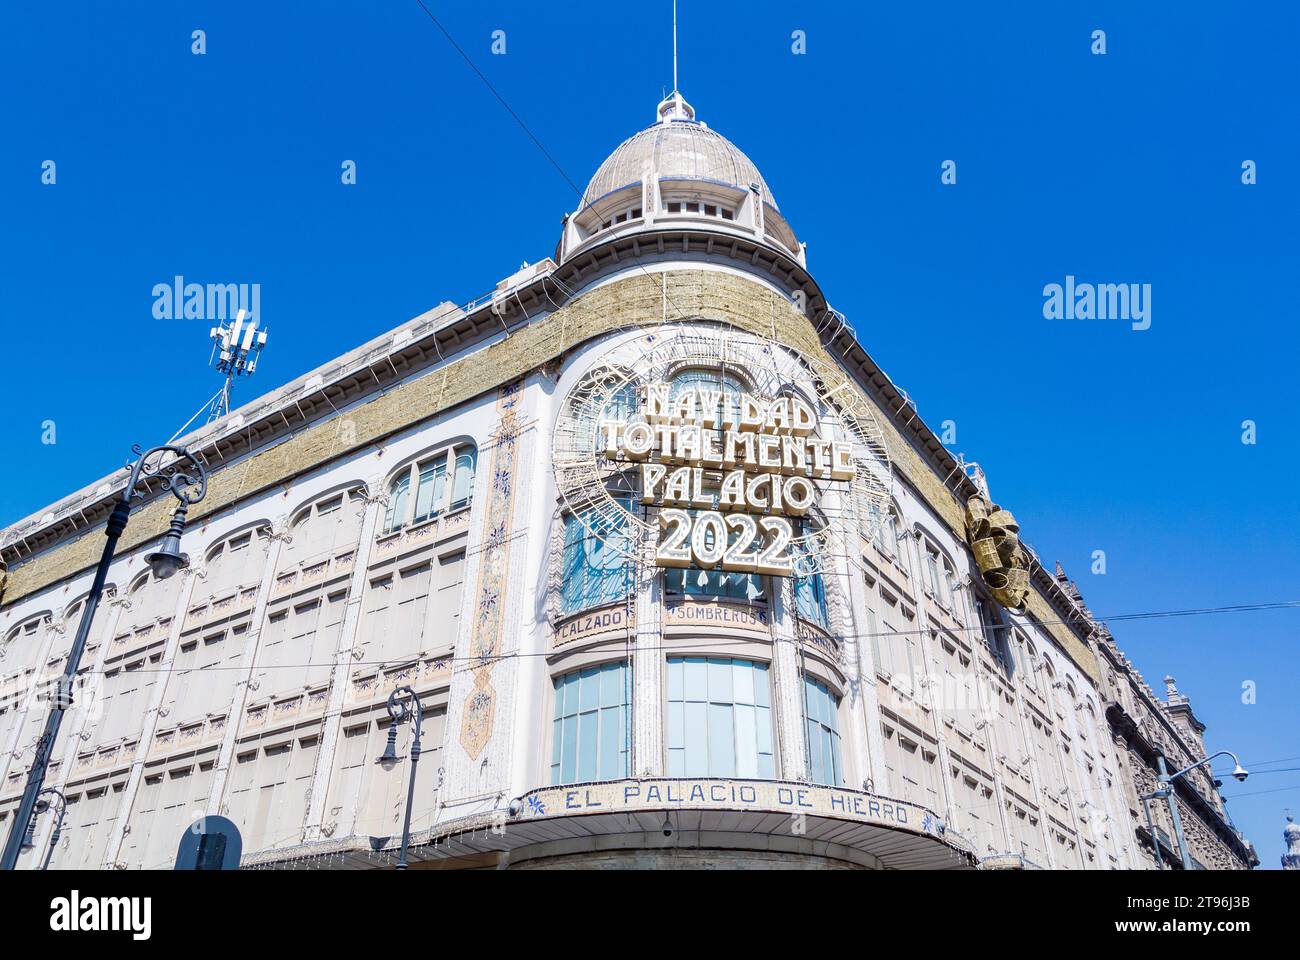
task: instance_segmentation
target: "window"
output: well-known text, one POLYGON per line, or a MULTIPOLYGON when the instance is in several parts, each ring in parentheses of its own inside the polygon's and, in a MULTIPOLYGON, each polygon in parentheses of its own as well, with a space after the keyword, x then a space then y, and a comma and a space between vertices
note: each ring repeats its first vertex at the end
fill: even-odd
POLYGON ((391 481, 388 490, 389 500, 383 527, 384 533, 390 533, 412 524, 424 522, 445 512, 466 506, 472 498, 477 456, 476 448, 470 444, 448 448, 413 463, 391 481))
POLYGON ((929 590, 933 598, 946 609, 953 609, 953 602, 950 586, 952 575, 946 559, 940 556, 936 550, 927 544, 925 551, 925 559, 929 590))
MULTIPOLYGON (((741 600, 746 602, 763 599, 763 582, 759 575, 724 570, 719 567, 707 570, 699 567, 665 568, 665 581, 667 592, 671 595, 699 596, 741 600)), ((705 530, 709 545, 712 546, 712 530, 705 530)), ((687 510, 693 518, 699 511, 687 510)))
POLYGON ((620 545, 626 543, 622 516, 613 519, 593 509, 578 515, 570 514, 565 517, 565 539, 562 560, 563 571, 562 610, 564 615, 623 599, 631 588, 629 559, 620 551, 620 545))
POLYGON ((903 564, 904 560, 899 545, 899 527, 896 513, 889 507, 880 507, 873 503, 868 508, 873 544, 877 550, 887 557, 903 564))
POLYGON ((308 793, 311 786, 319 747, 319 737, 315 732, 293 736, 278 742, 268 738, 237 745, 238 752, 230 774, 230 819, 240 828, 246 853, 301 843, 308 803, 308 793))
POLYGON ((1021 664, 1024 681, 1030 690, 1037 692, 1036 673, 1037 652, 1032 643, 1017 635, 1017 642, 1016 647, 1021 656, 1021 664))
MULTIPOLYGON (((409 760, 413 725, 405 722, 398 727, 397 753, 400 759, 393 769, 387 770, 375 761, 385 752, 391 721, 385 709, 375 709, 364 714, 344 717, 340 742, 334 753, 326 804, 326 825, 333 825, 333 837, 362 836, 400 836, 410 775, 409 760)), ((420 761, 416 766, 416 782, 411 814, 413 830, 429 825, 436 813, 439 788, 438 779, 446 719, 445 706, 425 707, 422 720, 420 761)))
POLYGON ((339 590, 270 612, 256 657, 259 688, 264 691, 297 689, 327 684, 332 674, 347 596, 347 590, 339 590))
MULTIPOLYGON (((201 604, 211 599, 220 599, 254 586, 260 579, 270 533, 270 527, 261 526, 234 536, 216 545, 206 555, 206 574, 202 583, 195 586, 191 604, 201 604)), ((156 584, 145 593, 157 591, 156 584)))
POLYGON ((147 770, 130 816, 130 829, 123 848, 124 860, 131 866, 146 869, 166 869, 175 862, 177 842, 182 832, 207 806, 213 779, 214 762, 210 760, 196 765, 191 760, 187 766, 152 773, 147 770))
POLYGON ((837 719, 839 700, 824 683, 805 675, 804 680, 804 702, 809 760, 808 765, 810 779, 815 783, 837 785, 844 781, 837 719))
POLYGON ((356 545, 360 529, 364 492, 361 487, 346 493, 336 493, 309 506, 299 512, 292 522, 290 539, 286 542, 283 552, 282 568, 301 562, 311 562, 356 545))
POLYGON ((898 681, 907 692, 914 693, 919 688, 920 677, 917 671, 920 663, 914 626, 914 613, 895 597, 882 590, 881 619, 878 631, 882 658, 886 673, 898 677, 898 681))
POLYGON ((69 793, 63 830, 63 840, 53 852, 50 865, 51 869, 71 869, 92 870, 103 869, 107 845, 115 827, 125 782, 86 787, 82 793, 75 795, 69 793))
POLYGON ((407 509, 410 479, 409 474, 403 474, 394 481, 390 487, 389 496, 389 502, 385 518, 384 529, 386 533, 401 527, 407 514, 407 509))
POLYGON ((829 620, 827 610, 824 579, 821 573, 817 572, 804 576, 794 576, 793 583, 796 611, 801 619, 815 624, 824 629, 829 630, 829 620))
POLYGON ((415 510, 412 522, 418 523, 431 518, 436 515, 443 502, 448 464, 443 460, 421 465, 419 472, 415 510))
POLYGON ((867 631, 870 641, 874 667, 878 673, 890 674, 890 666, 884 657, 889 648, 882 640, 881 631, 874 611, 869 606, 866 612, 866 619, 867 631))
POLYGON ((667 731, 668 776, 692 776, 770 778, 775 775, 768 665, 744 660, 695 657, 668 658, 667 731))
POLYGON ((81 750, 120 740, 140 732, 152 695, 152 691, 160 676, 159 666, 162 658, 162 644, 157 644, 153 653, 142 654, 137 658, 106 669, 99 689, 98 702, 89 708, 93 710, 86 724, 90 734, 81 750))
POLYGON ((665 206, 668 213, 673 214, 687 213, 698 214, 730 220, 734 220, 735 215, 732 209, 712 203, 705 203, 697 201, 688 201, 677 200, 665 202, 665 206))
MULTIPOLYGON (((166 694, 163 701, 164 717, 159 723, 165 727, 181 724, 212 714, 222 713, 228 708, 239 677, 239 670, 232 669, 241 655, 247 632, 247 625, 240 625, 229 631, 222 629, 200 636, 182 637, 169 674, 166 694)), ((278 646, 277 639, 282 636, 281 625, 287 625, 288 612, 269 617, 259 659, 270 658, 278 646)))
POLYGON ((451 510, 467 505, 472 495, 473 482, 476 469, 476 451, 473 447, 464 449, 457 453, 455 461, 455 477, 452 492, 451 510))
POLYGON ((465 561, 465 550, 459 551, 438 557, 435 586, 431 602, 433 606, 431 621, 436 627, 436 639, 442 638, 447 646, 454 646, 458 634, 465 561))
POLYGON ((555 705, 554 709, 551 781, 556 784, 618 779, 628 775, 628 712, 630 673, 625 660, 572 672, 554 679, 555 705))
POLYGON ((644 210, 640 207, 634 207, 619 213, 606 220, 602 221, 598 229, 603 230, 608 229, 616 224, 627 222, 641 218, 644 210))

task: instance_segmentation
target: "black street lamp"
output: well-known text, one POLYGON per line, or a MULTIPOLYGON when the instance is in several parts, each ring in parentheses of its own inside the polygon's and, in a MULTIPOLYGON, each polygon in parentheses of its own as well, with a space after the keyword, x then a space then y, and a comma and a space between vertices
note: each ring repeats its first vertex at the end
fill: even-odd
POLYGON ((24 852, 35 847, 35 832, 37 817, 48 810, 52 804, 57 805, 57 816, 53 832, 46 848, 39 870, 43 871, 48 869, 52 853, 60 839, 66 811, 66 797, 56 788, 51 787, 41 790, 21 848, 24 852), (53 796, 53 801, 40 800, 39 797, 48 794, 53 796))
POLYGON ((25 833, 34 813, 64 713, 72 705, 72 691, 93 620, 119 539, 127 524, 133 500, 142 498, 145 494, 136 487, 157 478, 180 501, 160 549, 145 558, 159 579, 169 578, 188 563, 178 548, 188 508, 202 500, 206 492, 207 474, 204 466, 182 447, 162 445, 141 454, 139 446, 132 449, 138 456, 127 483, 107 522, 105 534, 107 538, 64 670, 54 690, 44 730, 37 743, 24 794, 12 822, 0 863, 0 869, 13 870, 16 866, 25 833), (164 460, 168 452, 174 457, 164 460))
POLYGON ((421 736, 422 706, 418 697, 410 686, 403 686, 394 690, 388 698, 387 707, 391 719, 385 751, 375 762, 390 772, 402 758, 396 752, 397 726, 409 717, 414 725, 410 756, 411 763, 400 853, 396 869, 401 870, 408 869, 407 854, 409 844, 411 817, 416 778, 416 769, 421 750, 420 744, 421 736), (410 704, 401 698, 404 693, 409 698, 410 704))

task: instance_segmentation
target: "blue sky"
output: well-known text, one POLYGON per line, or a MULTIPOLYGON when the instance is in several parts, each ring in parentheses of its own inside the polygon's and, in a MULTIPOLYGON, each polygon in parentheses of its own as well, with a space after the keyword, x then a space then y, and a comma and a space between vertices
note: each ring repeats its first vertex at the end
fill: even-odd
MULTIPOLYGON (((1295 122, 1300 14, 1293 4, 899 4, 681 3, 681 87, 701 117, 752 156, 808 251, 813 275, 932 427, 955 421, 955 449, 984 465, 996 498, 1014 511, 1044 562, 1062 561, 1099 615, 1300 599, 1300 514, 1290 482, 1300 465, 1294 442, 1300 131, 1295 122), (1043 287, 1070 274, 1082 281, 1152 284, 1152 325, 1043 319, 1043 287), (1090 54, 1092 30, 1106 30, 1107 54, 1090 54), (940 184, 941 162, 957 162, 957 185, 940 184), (1241 184, 1242 161, 1256 161, 1258 183, 1241 184), (1090 556, 1105 550, 1107 574, 1090 575, 1090 556), (792 31, 806 31, 807 54, 791 53, 792 31), (1257 444, 1241 443, 1245 419, 1257 423, 1257 444)), ((575 194, 415 3, 73 3, 5 5, 0 23, 0 319, 8 347, 0 394, 0 524, 21 518, 125 462, 131 444, 165 441, 214 391, 205 321, 154 320, 151 288, 179 274, 199 282, 258 282, 271 339, 255 387, 266 391, 445 300, 468 301, 520 265, 550 255, 575 194), (207 54, 191 54, 191 30, 206 30, 207 54), (357 162, 357 185, 340 184, 342 161, 357 162), (41 185, 41 163, 57 162, 57 184, 41 185), (57 443, 40 442, 51 419, 57 443)), ((579 187, 620 141, 648 123, 671 72, 670 11, 601 3, 426 3, 579 187), (506 30, 506 55, 491 55, 491 32, 506 30)), ((1122 622, 1114 632, 1151 682, 1172 672, 1209 728, 1208 746, 1236 749, 1248 766, 1300 767, 1300 610, 1122 622), (1242 704, 1242 682, 1257 683, 1257 703, 1242 704)), ((1300 770, 1224 787, 1233 817, 1275 868, 1286 805, 1300 814, 1300 770)))

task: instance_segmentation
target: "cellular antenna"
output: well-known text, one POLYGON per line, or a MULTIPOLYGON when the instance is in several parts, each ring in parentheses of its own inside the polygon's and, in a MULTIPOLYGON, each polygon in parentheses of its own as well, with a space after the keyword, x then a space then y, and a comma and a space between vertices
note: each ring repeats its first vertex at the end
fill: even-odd
POLYGON ((268 335, 265 329, 259 330, 257 319, 246 319, 247 311, 241 307, 232 322, 211 328, 209 335, 213 345, 209 363, 224 376, 221 387, 213 397, 172 437, 172 442, 180 437, 198 418, 206 413, 206 422, 211 423, 229 414, 232 385, 238 377, 252 375, 255 371, 260 354, 267 342, 268 335))
POLYGON ((209 423, 227 414, 230 408, 230 396, 232 383, 238 377, 253 374, 261 351, 267 342, 267 330, 257 330, 258 321, 254 319, 245 321, 246 311, 240 307, 234 320, 227 326, 219 325, 210 330, 213 347, 211 362, 217 371, 225 375, 222 387, 210 403, 208 419, 209 423))

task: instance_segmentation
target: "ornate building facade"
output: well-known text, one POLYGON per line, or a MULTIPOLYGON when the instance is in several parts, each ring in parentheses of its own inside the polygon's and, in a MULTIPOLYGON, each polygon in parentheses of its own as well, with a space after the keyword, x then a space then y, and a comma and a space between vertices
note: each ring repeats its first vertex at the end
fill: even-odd
MULTIPOLYGON (((157 581, 142 559, 165 530, 169 504, 160 496, 137 508, 114 563, 46 782, 68 798, 52 868, 169 868, 181 834, 198 814, 225 814, 241 828, 245 865, 381 865, 400 836, 409 767, 376 765, 389 733, 388 693, 410 685, 423 702, 423 732, 412 816, 415 867, 1148 868, 1152 841, 1139 802, 1157 752, 1177 762, 1202 750, 1201 727, 1180 695, 1159 703, 1065 579, 1044 570, 978 470, 950 453, 876 363, 809 273, 805 251, 756 166, 675 94, 601 165, 564 227, 555 256, 516 272, 474 303, 440 306, 183 439, 208 464, 212 481, 183 538, 191 568, 157 581)), ((2 557, 8 569, 0 610, 0 830, 9 830, 48 700, 74 636, 120 471, 4 532, 2 557)), ((1250 866, 1246 845, 1226 822, 1215 784, 1202 777, 1186 783, 1190 842, 1207 868, 1250 866)), ((49 816, 38 818, 30 865, 52 838, 49 816)), ((401 726, 397 746, 409 755, 411 725, 401 726)))

